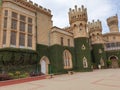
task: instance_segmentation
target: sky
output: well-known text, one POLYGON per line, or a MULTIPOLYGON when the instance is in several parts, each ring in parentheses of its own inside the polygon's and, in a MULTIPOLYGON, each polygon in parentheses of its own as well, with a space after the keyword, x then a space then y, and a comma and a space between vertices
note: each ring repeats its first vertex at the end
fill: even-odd
MULTIPOLYGON (((77 7, 81 7, 81 5, 84 5, 87 9, 88 17, 88 21, 91 22, 92 22, 93 18, 96 22, 99 19, 102 23, 103 29, 103 33, 105 33, 109 32, 109 29, 107 25, 106 19, 114 15, 118 14, 119 19, 119 23, 120 21, 120 0, 32 0, 33 2, 38 4, 45 8, 50 9, 53 16, 52 18, 53 22, 53 26, 56 26, 62 28, 69 26, 70 26, 69 24, 69 20, 68 16, 69 8, 75 9, 74 8, 74 6, 77 5, 77 7)), ((120 23, 119 24, 120 27, 120 23)))

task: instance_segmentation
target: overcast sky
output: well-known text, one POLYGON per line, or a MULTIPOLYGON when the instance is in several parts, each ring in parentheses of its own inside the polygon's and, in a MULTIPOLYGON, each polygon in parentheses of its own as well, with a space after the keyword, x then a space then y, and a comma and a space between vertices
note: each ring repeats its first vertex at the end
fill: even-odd
MULTIPOLYGON (((112 16, 116 14, 118 14, 118 17, 120 17, 120 0, 31 0, 36 3, 37 3, 42 6, 46 8, 51 10, 52 11, 53 19, 52 17, 53 23, 53 25, 58 27, 63 28, 67 26, 69 26, 69 22, 68 15, 69 8, 74 8, 75 4, 76 5, 79 7, 81 7, 81 5, 83 5, 87 8, 88 16, 88 21, 90 21, 91 22, 94 18, 95 22, 98 18, 101 22, 102 20, 103 29, 103 33, 109 32, 108 27, 106 21, 107 18, 112 16)), ((120 23, 120 18, 119 21, 120 23)))

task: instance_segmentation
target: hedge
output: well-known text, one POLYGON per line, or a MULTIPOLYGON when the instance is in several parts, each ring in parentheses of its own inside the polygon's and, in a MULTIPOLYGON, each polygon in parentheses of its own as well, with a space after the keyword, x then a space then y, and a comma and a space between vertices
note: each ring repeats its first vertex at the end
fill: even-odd
POLYGON ((25 49, 11 48, 2 48, 4 49, 0 49, 0 67, 2 67, 7 71, 12 70, 12 67, 17 69, 19 66, 24 66, 22 67, 30 66, 31 67, 37 64, 37 60, 36 62, 37 56, 37 52, 32 50, 25 49))

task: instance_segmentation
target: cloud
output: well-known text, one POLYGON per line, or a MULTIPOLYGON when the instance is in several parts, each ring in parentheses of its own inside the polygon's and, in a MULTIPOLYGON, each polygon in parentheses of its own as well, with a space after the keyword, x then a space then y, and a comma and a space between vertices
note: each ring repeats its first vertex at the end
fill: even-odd
POLYGON ((69 21, 68 14, 69 8, 74 8, 75 4, 76 5, 79 7, 81 7, 81 5, 85 5, 83 6, 87 7, 88 15, 88 20, 91 21, 94 19, 96 20, 98 19, 102 21, 103 29, 103 33, 110 31, 108 29, 108 27, 106 21, 107 18, 116 14, 118 11, 118 9, 120 14, 119 6, 120 8, 119 0, 113 0, 115 1, 111 0, 32 0, 32 1, 37 3, 42 6, 46 8, 51 9, 53 16, 53 25, 63 28, 64 27, 69 26, 69 21))

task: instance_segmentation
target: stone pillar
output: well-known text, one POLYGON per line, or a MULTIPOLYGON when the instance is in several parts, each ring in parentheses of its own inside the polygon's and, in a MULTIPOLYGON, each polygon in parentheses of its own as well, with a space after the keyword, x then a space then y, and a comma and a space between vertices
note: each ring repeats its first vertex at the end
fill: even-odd
MULTIPOLYGON (((19 31, 20 33, 19 28, 20 24, 19 19, 17 23, 17 27, 16 40, 16 47, 19 48, 19 31)), ((18 13, 18 20, 20 16, 18 13)))
POLYGON ((35 22, 36 22, 34 17, 33 22, 34 20, 32 28, 32 35, 33 33, 32 38, 32 49, 35 50, 36 50, 36 38, 37 38, 36 33, 36 29, 35 25, 36 26, 35 22))
POLYGON ((26 16, 26 20, 25 29, 25 48, 29 47, 28 46, 27 44, 28 38, 28 21, 27 23, 28 20, 26 16))
POLYGON ((7 27, 6 38, 6 47, 10 47, 10 43, 11 33, 11 10, 9 10, 8 17, 7 27))

